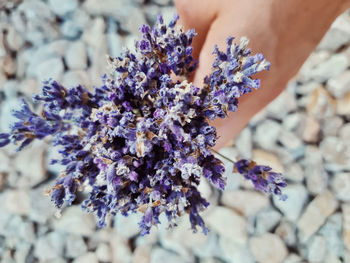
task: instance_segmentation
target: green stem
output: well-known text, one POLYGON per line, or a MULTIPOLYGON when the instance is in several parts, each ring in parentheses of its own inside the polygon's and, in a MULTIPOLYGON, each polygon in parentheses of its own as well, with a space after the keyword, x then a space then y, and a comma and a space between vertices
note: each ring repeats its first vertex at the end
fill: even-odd
POLYGON ((234 164, 235 164, 235 162, 229 158, 224 155, 213 149, 211 149, 212 151, 221 157, 230 162, 234 164))

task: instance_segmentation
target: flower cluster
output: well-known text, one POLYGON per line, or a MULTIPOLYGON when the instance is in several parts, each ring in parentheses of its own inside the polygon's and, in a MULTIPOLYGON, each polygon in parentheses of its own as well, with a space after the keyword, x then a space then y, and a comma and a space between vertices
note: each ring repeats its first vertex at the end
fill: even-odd
MULTIPOLYGON (((177 218, 187 213, 194 231, 198 225, 204 233, 208 231, 199 213, 209 205, 196 188, 205 177, 213 186, 223 190, 227 179, 223 177, 224 167, 221 161, 215 157, 211 149, 216 143, 216 129, 207 122, 218 117, 224 118, 227 112, 236 110, 239 97, 259 87, 259 81, 251 78, 253 74, 269 68, 269 64, 260 53, 251 57, 245 38, 237 45, 233 43, 233 38, 228 39, 226 52, 222 52, 216 47, 214 52, 216 56, 212 73, 204 79, 204 88, 200 89, 187 81, 175 81, 169 76, 174 75, 185 77, 195 69, 197 63, 193 60, 191 43, 195 34, 193 30, 186 32, 180 27, 176 26, 177 15, 167 26, 160 15, 155 26, 151 28, 147 25, 141 26, 142 39, 135 43, 135 54, 126 49, 121 56, 107 59, 113 71, 102 78, 103 84, 92 92, 80 86, 67 89, 53 80, 45 81, 41 94, 34 96, 34 101, 44 103, 41 115, 35 114, 24 100, 20 110, 13 112, 18 120, 12 127, 10 134, 0 134, 0 148, 11 141, 19 145, 18 151, 35 139, 42 139, 49 135, 53 136, 53 144, 57 146, 62 159, 52 161, 58 162, 65 166, 50 193, 52 200, 58 208, 71 204, 79 190, 84 188, 89 191, 89 196, 82 204, 83 208, 97 216, 99 226, 105 225, 107 216, 120 213, 126 216, 131 213, 138 212, 144 213, 140 224, 141 234, 149 233, 152 226, 160 223, 159 216, 164 212, 170 227, 176 225, 177 218)), ((286 186, 283 177, 264 166, 257 166, 247 160, 240 160, 235 164, 237 171, 252 180, 257 190, 282 196, 280 188, 286 186)))

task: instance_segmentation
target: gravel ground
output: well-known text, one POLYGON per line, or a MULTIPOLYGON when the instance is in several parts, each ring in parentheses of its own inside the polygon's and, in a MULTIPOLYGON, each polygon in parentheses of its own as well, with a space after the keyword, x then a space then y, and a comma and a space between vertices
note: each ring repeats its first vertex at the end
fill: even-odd
MULTIPOLYGON (((0 149, 0 262, 30 263, 35 262, 58 263, 64 262, 83 263, 144 263, 183 263, 216 263, 220 262, 247 263, 257 262, 270 263, 324 262, 329 263, 350 262, 350 37, 350 14, 348 10, 336 20, 323 40, 282 94, 265 109, 254 117, 247 128, 241 132, 235 147, 224 148, 220 151, 230 157, 240 155, 267 164, 284 173, 290 183, 285 192, 290 196, 286 202, 265 196, 253 190, 250 184, 230 173, 230 163, 226 163, 228 184, 226 192, 213 190, 205 181, 201 186, 202 192, 212 203, 204 217, 211 230, 207 236, 191 233, 186 217, 172 232, 160 227, 144 238, 138 235, 137 216, 125 218, 119 216, 105 229, 96 230, 94 218, 82 212, 79 204, 66 208, 59 217, 43 192, 51 185, 60 167, 48 167, 48 160, 54 155, 44 142, 38 142, 17 155, 11 147, 0 149)), ((106 70, 105 54, 118 55, 124 45, 131 46, 142 23, 153 23, 158 13, 170 18, 174 11, 172 0, 103 0, 53 0, 41 1, 37 0, 13 1, 0 0, 0 131, 5 131, 11 121, 10 110, 18 105, 18 97, 30 98, 33 93, 38 92, 41 78, 53 77, 66 85, 82 83, 88 86, 100 83, 100 77, 106 70)))

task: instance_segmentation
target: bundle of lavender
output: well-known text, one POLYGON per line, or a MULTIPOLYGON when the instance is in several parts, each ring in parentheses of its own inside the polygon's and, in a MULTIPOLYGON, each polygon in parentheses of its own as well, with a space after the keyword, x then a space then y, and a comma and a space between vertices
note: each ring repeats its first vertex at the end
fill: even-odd
MULTIPOLYGON (((218 117, 225 118, 228 111, 234 112, 237 108, 239 97, 260 87, 260 80, 251 78, 255 73, 269 69, 269 64, 262 54, 252 55, 247 47, 248 41, 243 37, 238 45, 234 43, 232 37, 227 38, 227 48, 224 52, 215 47, 214 52, 216 58, 210 75, 205 78, 203 88, 194 87, 189 81, 175 81, 169 76, 173 74, 185 77, 196 68, 196 63, 193 58, 191 43, 195 34, 194 30, 185 31, 177 25, 178 15, 167 26, 160 15, 153 29, 146 25, 141 26, 142 39, 135 43, 135 54, 127 50, 119 57, 108 59, 113 70, 110 75, 104 75, 102 87, 95 87, 92 93, 81 86, 66 88, 51 79, 43 83, 42 93, 34 96, 34 102, 43 102, 43 109, 40 115, 33 112, 23 99, 20 111, 14 111, 14 116, 19 120, 11 126, 11 133, 0 133, 0 148, 12 142, 18 145, 19 151, 36 139, 42 140, 48 136, 52 136, 53 145, 58 147, 62 159, 51 161, 61 163, 65 168, 50 191, 51 199, 58 208, 72 203, 78 190, 89 189, 89 196, 81 205, 88 212, 92 212, 98 217, 98 226, 105 226, 106 216, 120 213, 125 216, 135 212, 142 212, 143 216, 139 226, 142 234, 148 234, 152 226, 160 223, 159 219, 160 213, 165 213, 170 227, 175 226, 177 219, 185 214, 189 214, 189 219, 195 232, 198 225, 206 234, 208 230, 200 214, 209 204, 201 195, 197 188, 201 180, 207 179, 211 184, 220 189, 225 189, 226 180, 223 176, 224 167, 221 161, 215 157, 211 149, 216 143, 217 137, 215 128, 207 122, 218 117)), ((270 167, 258 165, 252 161, 243 159, 234 162, 235 171, 251 181, 257 190, 278 195, 284 199, 281 188, 287 186, 282 174, 273 172, 270 167)))

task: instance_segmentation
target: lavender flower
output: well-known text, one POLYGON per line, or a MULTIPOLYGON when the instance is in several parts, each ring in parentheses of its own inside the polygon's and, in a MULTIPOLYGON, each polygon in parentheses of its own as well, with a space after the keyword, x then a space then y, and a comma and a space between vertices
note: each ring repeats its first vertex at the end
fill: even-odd
MULTIPOLYGON (((188 214, 193 230, 200 226, 205 234, 208 230, 200 214, 209 204, 201 195, 197 188, 201 180, 205 178, 214 186, 220 189, 225 189, 226 180, 223 176, 224 167, 221 161, 213 155, 211 149, 216 143, 216 129, 208 123, 208 119, 224 118, 228 111, 235 111, 238 105, 238 97, 260 87, 259 81, 251 78, 257 72, 269 69, 269 64, 261 54, 251 56, 246 39, 242 39, 239 45, 233 44, 233 38, 227 39, 227 51, 222 53, 216 46, 213 52, 216 56, 212 73, 204 79, 204 88, 200 89, 186 80, 174 82, 170 76, 172 74, 185 77, 195 69, 196 63, 192 56, 192 40, 195 35, 193 30, 184 32, 182 28, 176 27, 177 15, 167 26, 160 15, 154 28, 145 25, 141 27, 142 39, 135 44, 136 52, 125 51, 120 57, 107 59, 113 71, 102 78, 103 84, 91 93, 81 86, 66 88, 52 80, 45 81, 41 94, 34 96, 34 102, 43 102, 43 112, 39 115, 34 113, 23 100, 21 110, 13 112, 18 120, 12 127, 10 134, 0 134, 0 147, 5 146, 11 141, 19 145, 19 150, 31 143, 34 139, 42 139, 50 135, 61 156, 60 160, 52 160, 65 166, 50 193, 52 200, 59 209, 65 204, 70 205, 75 198, 78 190, 89 184, 89 197, 81 204, 86 211, 94 213, 97 217, 99 226, 105 226, 107 216, 120 213, 126 216, 135 212, 145 213, 140 223, 141 234, 148 234, 152 226, 160 223, 159 217, 163 212, 168 219, 169 227, 175 226, 179 217, 188 214)), ((259 166, 248 160, 239 160, 235 165, 237 171, 253 182, 257 190, 282 196, 280 188, 286 186, 283 177, 265 166, 259 166)))

